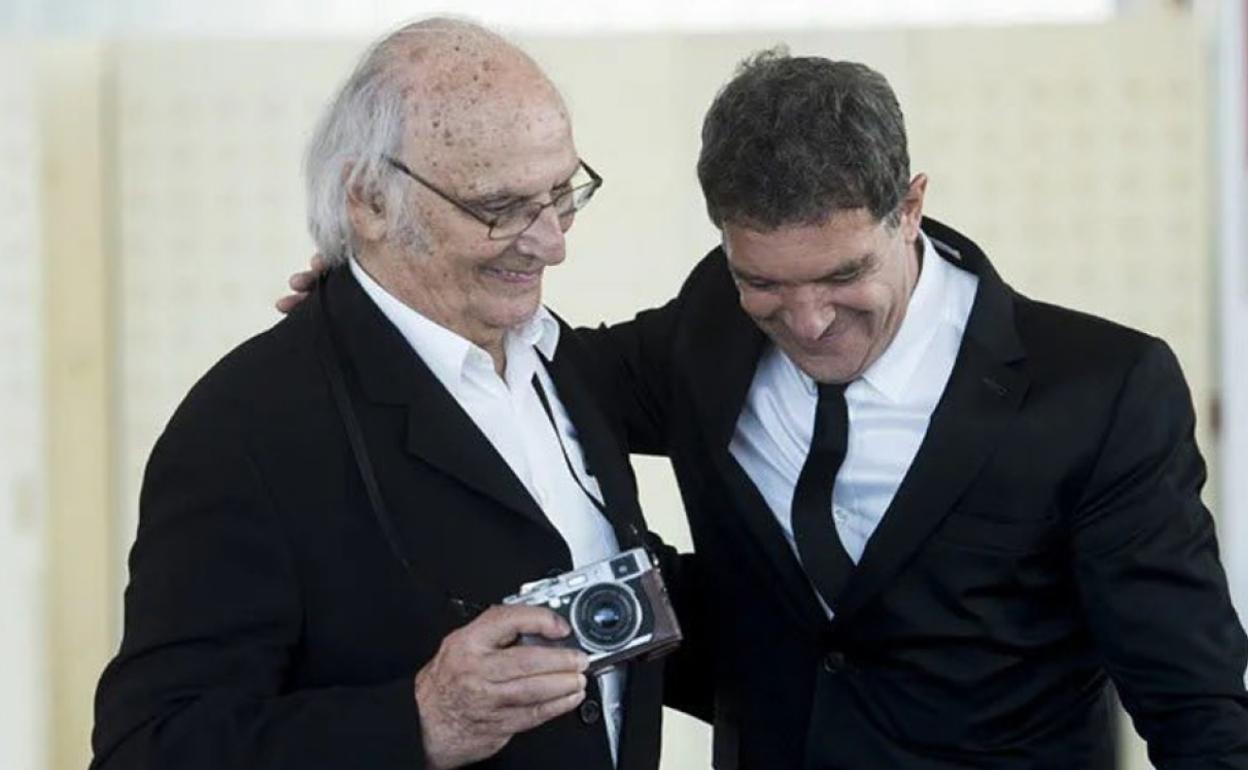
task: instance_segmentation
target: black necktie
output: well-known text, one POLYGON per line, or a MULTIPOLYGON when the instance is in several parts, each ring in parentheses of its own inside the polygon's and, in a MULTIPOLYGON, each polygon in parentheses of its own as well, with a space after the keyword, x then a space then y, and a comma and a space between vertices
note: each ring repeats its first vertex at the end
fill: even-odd
POLYGON ((835 601, 843 588, 854 566, 838 535, 832 515, 832 496, 835 479, 846 455, 849 423, 844 384, 820 384, 811 445, 796 486, 792 506, 792 524, 794 536, 804 569, 827 605, 835 610, 835 601))

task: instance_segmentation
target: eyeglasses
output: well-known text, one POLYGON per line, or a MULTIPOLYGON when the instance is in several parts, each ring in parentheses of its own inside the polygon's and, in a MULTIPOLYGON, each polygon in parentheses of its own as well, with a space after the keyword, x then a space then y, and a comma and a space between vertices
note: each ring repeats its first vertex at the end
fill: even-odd
POLYGON ((541 214, 548 207, 553 208, 564 230, 570 225, 575 213, 587 205, 603 182, 603 178, 581 159, 576 175, 554 191, 552 199, 546 203, 530 200, 523 200, 510 205, 503 211, 492 215, 483 213, 446 193, 413 171, 401 161, 391 156, 384 156, 386 161, 393 167, 476 220, 489 228, 488 237, 496 241, 516 237, 525 231, 541 214))

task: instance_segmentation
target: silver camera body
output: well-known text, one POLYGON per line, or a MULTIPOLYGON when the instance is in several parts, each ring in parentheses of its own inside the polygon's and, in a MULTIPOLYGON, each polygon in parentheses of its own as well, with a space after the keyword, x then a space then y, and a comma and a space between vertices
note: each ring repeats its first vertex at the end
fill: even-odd
POLYGON ((583 650, 589 657, 589 671, 594 672, 637 657, 656 658, 674 649, 683 637, 659 570, 644 548, 639 547, 555 577, 525 584, 517 594, 503 599, 503 604, 544 606, 556 612, 569 623, 573 632, 563 640, 552 640, 526 635, 520 643, 570 647, 583 650))

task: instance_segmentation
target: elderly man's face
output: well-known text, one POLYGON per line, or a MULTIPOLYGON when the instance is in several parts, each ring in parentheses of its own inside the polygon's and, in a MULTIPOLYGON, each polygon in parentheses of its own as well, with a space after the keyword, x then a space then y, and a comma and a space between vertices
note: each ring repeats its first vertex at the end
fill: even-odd
MULTIPOLYGON (((499 57, 486 52, 478 58, 470 56, 425 81, 424 93, 412 99, 408 137, 400 160, 424 179, 488 219, 528 201, 547 202, 563 188, 580 166, 562 101, 541 73, 510 55, 499 57)), ((565 256, 564 232, 572 220, 561 221, 549 207, 520 235, 502 241, 489 238, 489 227, 416 182, 407 179, 410 228, 389 229, 384 284, 421 313, 485 348, 496 344, 505 330, 529 320, 540 304, 543 269, 561 263, 565 256)))
POLYGON ((886 349, 899 329, 919 272, 915 247, 926 180, 921 174, 910 186, 897 227, 875 220, 866 209, 837 211, 823 225, 783 226, 767 233, 726 222, 723 228, 723 244, 739 290, 741 307, 791 360, 816 381, 827 383, 848 382, 862 374, 886 349))

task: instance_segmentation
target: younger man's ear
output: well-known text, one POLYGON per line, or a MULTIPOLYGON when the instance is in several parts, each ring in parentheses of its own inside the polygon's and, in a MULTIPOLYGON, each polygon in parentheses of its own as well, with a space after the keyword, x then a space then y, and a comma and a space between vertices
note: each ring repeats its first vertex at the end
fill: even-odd
POLYGON ((918 237, 923 213, 923 209, 928 179, 926 174, 921 173, 914 176, 907 189, 901 205, 901 225, 906 240, 913 240, 918 237))

